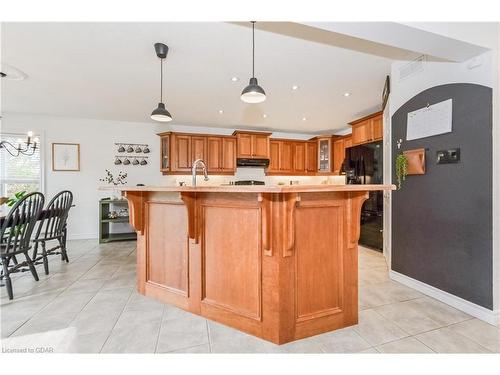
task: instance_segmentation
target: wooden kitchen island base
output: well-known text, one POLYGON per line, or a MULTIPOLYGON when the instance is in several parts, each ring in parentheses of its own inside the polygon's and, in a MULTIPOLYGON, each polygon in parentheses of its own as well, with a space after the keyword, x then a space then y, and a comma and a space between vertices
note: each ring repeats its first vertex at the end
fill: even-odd
POLYGON ((137 253, 137 287, 139 292, 145 295, 278 344, 287 342, 356 324, 358 320, 358 262, 357 243, 359 236, 361 207, 370 190, 387 190, 393 187, 377 185, 321 186, 287 187, 176 187, 152 187, 122 188, 129 202, 130 219, 138 234, 137 253))

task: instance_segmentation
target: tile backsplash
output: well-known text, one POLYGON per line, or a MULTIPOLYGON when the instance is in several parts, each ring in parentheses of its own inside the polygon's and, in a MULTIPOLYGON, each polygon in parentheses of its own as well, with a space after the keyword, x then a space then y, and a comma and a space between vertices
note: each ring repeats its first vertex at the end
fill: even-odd
MULTIPOLYGON (((306 185, 329 184, 340 185, 345 184, 345 176, 265 176, 264 168, 244 167, 237 168, 236 175, 209 175, 209 181, 204 181, 202 176, 198 175, 197 180, 197 185, 215 185, 228 184, 232 181, 251 180, 264 181, 268 185, 277 185, 282 183, 289 186, 290 181, 298 181, 299 184, 306 185)), ((184 182, 188 185, 191 185, 191 175, 168 175, 161 178, 161 185, 179 185, 180 182, 184 182)))

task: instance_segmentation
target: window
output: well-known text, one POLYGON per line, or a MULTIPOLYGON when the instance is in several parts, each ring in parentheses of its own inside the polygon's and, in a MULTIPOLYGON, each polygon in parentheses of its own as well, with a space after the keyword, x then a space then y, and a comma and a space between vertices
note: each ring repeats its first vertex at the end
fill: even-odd
MULTIPOLYGON (((0 149, 0 182, 1 188, 0 195, 4 197, 12 197, 16 192, 23 191, 29 192, 38 191, 42 191, 42 170, 40 152, 40 147, 36 151, 33 155, 28 156, 20 154, 18 157, 11 156, 5 149, 0 149)), ((0 139, 9 142, 15 146, 19 143, 24 144, 26 138, 26 134, 1 134, 0 139)), ((6 144, 5 147, 11 147, 6 144)))

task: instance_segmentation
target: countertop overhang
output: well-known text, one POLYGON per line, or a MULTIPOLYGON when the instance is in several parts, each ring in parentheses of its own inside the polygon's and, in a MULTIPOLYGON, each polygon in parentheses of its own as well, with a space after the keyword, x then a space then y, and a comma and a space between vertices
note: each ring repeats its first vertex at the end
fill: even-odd
POLYGON ((282 185, 268 186, 264 185, 256 186, 229 185, 215 186, 198 186, 194 187, 190 186, 105 186, 99 187, 99 190, 109 190, 145 192, 192 192, 215 193, 219 192, 224 193, 297 193, 320 192, 336 192, 381 191, 396 190, 396 185, 371 184, 361 185, 282 185))

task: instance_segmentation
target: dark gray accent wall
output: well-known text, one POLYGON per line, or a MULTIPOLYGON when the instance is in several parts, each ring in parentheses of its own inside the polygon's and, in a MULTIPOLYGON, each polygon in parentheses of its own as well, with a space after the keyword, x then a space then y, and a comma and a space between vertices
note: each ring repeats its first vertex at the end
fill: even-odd
MULTIPOLYGON (((492 89, 481 85, 457 83, 433 87, 418 94, 397 110, 392 117, 392 150, 393 160, 400 151, 426 147, 426 175, 409 175, 400 190, 392 193, 392 266, 393 270, 489 309, 493 308, 492 274, 492 89), (410 141, 406 141, 407 113, 445 100, 453 98, 452 132, 444 134, 410 141), (457 147, 461 149, 461 161, 457 164, 436 165, 436 151, 457 147), (396 141, 403 138, 401 150, 397 149, 396 141)), ((393 184, 396 181, 393 161, 393 184)))

